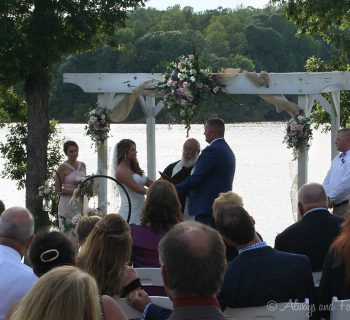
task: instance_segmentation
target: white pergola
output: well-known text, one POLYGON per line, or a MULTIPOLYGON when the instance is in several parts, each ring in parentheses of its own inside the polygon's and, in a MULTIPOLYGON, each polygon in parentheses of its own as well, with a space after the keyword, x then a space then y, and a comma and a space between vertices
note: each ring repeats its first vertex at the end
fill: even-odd
MULTIPOLYGON (((303 109, 306 115, 310 115, 314 103, 318 103, 331 115, 331 155, 333 159, 337 152, 335 144, 336 133, 340 126, 340 92, 344 90, 350 90, 350 72, 333 72, 311 73, 304 72, 300 73, 268 73, 269 86, 258 86, 249 79, 246 73, 239 73, 232 76, 223 74, 222 80, 225 87, 225 92, 232 94, 283 95, 296 95, 299 107, 303 109), (322 93, 329 93, 330 100, 325 99, 322 93)), ((129 95, 137 95, 146 117, 147 151, 147 175, 152 179, 156 179, 156 169, 155 122, 156 115, 163 109, 163 101, 156 102, 155 91, 148 89, 155 86, 162 78, 162 74, 140 73, 64 73, 63 82, 78 85, 85 93, 98 93, 98 106, 110 110, 117 108, 120 101, 127 99, 129 95), (146 83, 147 90, 138 88, 144 88, 146 83)), ((307 182, 307 163, 308 156, 307 151, 298 157, 298 188, 307 182)), ((107 174, 107 141, 105 145, 100 147, 98 151, 98 174, 107 174)), ((107 200, 107 180, 104 185, 100 183, 99 198, 99 205, 107 200)))

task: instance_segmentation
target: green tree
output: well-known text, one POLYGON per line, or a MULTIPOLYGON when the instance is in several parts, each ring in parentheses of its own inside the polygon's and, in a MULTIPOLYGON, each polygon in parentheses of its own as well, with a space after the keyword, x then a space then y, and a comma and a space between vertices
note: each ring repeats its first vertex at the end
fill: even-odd
MULTIPOLYGON (((285 11, 286 16, 297 24, 298 28, 298 34, 305 34, 313 36, 320 36, 333 48, 331 56, 328 61, 319 56, 309 58, 306 64, 307 71, 349 71, 350 37, 350 18, 348 13, 350 8, 350 1, 335 1, 321 0, 317 1, 307 0, 303 1, 285 0, 272 0, 272 2, 282 4, 285 11)), ((348 126, 350 123, 350 115, 349 92, 341 92, 341 126, 348 126)), ((320 106, 316 106, 313 113, 314 121, 318 127, 321 124, 328 124, 330 120, 329 114, 324 111, 320 106)), ((306 46, 311 45, 307 41, 306 46)), ((326 129, 331 129, 328 125, 326 129)))
POLYGON ((336 43, 342 47, 349 51, 350 32, 349 28, 350 24, 350 18, 348 13, 350 8, 350 1, 338 1, 320 0, 316 1, 310 0, 272 0, 273 3, 281 4, 285 10, 286 15, 298 25, 299 33, 315 35, 317 36, 321 35, 326 41, 336 43))
POLYGON ((27 154, 26 183, 26 206, 36 215, 41 212, 41 203, 37 195, 37 189, 44 180, 47 169, 47 151, 49 132, 49 98, 51 89, 52 73, 52 66, 59 61, 62 55, 67 55, 93 48, 102 35, 112 33, 116 25, 123 23, 127 16, 127 9, 143 4, 143 0, 121 0, 117 2, 113 0, 98 0, 82 1, 62 0, 58 1, 48 0, 26 0, 20 1, 2 0, 0 6, 0 82, 7 84, 13 84, 19 81, 24 81, 24 90, 28 111, 27 117, 28 131, 26 148, 27 154))
POLYGON ((215 22, 213 23, 212 23, 207 27, 205 39, 206 41, 206 50, 208 53, 212 53, 217 55, 218 56, 223 57, 228 55, 230 51, 230 44, 228 40, 228 35, 225 30, 224 26, 219 22, 215 22))

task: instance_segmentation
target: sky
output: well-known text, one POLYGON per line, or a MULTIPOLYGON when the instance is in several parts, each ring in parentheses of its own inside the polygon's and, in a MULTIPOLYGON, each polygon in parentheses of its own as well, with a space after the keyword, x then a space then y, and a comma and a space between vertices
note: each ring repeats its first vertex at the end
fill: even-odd
POLYGON ((153 7, 160 10, 164 10, 168 7, 178 4, 183 8, 185 6, 190 6, 194 8, 194 11, 204 11, 208 9, 216 9, 220 6, 224 8, 229 8, 233 9, 241 5, 245 7, 251 6, 255 8, 263 8, 268 2, 268 0, 216 0, 218 1, 212 0, 150 0, 145 3, 146 7, 153 7))

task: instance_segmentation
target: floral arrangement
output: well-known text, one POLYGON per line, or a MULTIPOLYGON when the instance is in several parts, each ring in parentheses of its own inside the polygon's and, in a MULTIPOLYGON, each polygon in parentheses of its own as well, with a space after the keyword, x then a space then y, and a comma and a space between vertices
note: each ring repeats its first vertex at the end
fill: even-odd
POLYGON ((189 54, 191 55, 179 57, 176 62, 171 62, 168 66, 166 71, 163 75, 162 81, 158 85, 165 93, 164 98, 163 99, 166 107, 172 111, 179 112, 188 134, 190 127, 191 121, 198 110, 201 102, 207 98, 209 94, 214 94, 221 91, 222 87, 211 73, 209 68, 204 69, 200 67, 198 56, 193 54, 189 54))
POLYGON ((86 196, 87 196, 88 199, 92 198, 94 194, 94 179, 91 179, 85 182, 83 185, 82 184, 87 178, 91 177, 91 175, 89 175, 85 176, 76 178, 75 182, 74 183, 75 187, 80 189, 80 191, 81 195, 86 196), (81 185, 82 185, 82 187, 81 189, 81 185))
POLYGON ((40 186, 38 189, 38 196, 43 199, 43 211, 47 211, 50 215, 52 221, 54 225, 58 225, 57 217, 58 213, 58 204, 60 197, 61 193, 60 192, 56 192, 54 186, 53 186, 43 185, 45 186, 40 186))
POLYGON ((85 125, 86 135, 90 136, 92 140, 96 143, 97 147, 101 144, 108 138, 110 129, 110 123, 111 121, 108 113, 105 109, 99 108, 95 108, 88 113, 88 122, 86 126, 85 125))
MULTIPOLYGON (((68 222, 66 218, 67 217, 61 217, 62 224, 64 229, 64 232, 68 232, 75 229, 78 223, 81 218, 81 214, 77 214, 73 216, 71 222, 68 222)), ((74 235, 75 237, 75 234, 74 235)))
POLYGON ((301 110, 289 120, 287 124, 286 133, 283 142, 287 143, 287 148, 293 149, 293 160, 297 159, 298 156, 303 152, 309 149, 310 147, 309 141, 312 137, 311 120, 309 117, 306 117, 303 110, 301 110))

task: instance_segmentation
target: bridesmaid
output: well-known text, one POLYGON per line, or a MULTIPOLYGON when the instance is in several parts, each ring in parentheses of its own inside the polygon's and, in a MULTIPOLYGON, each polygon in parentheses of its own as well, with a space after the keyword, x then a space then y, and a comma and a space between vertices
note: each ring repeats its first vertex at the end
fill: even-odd
POLYGON ((69 205, 69 202, 72 197, 73 193, 76 188, 76 180, 78 177, 82 177, 86 175, 86 164, 77 160, 79 152, 79 148, 76 142, 72 141, 66 141, 63 146, 63 150, 68 159, 58 167, 57 173, 55 181, 55 187, 56 191, 61 192, 61 195, 58 207, 59 223, 60 230, 70 239, 75 247, 77 247, 77 240, 73 229, 65 231, 64 226, 62 222, 62 218, 65 218, 68 225, 71 221, 72 217, 76 214, 73 210, 69 205))

